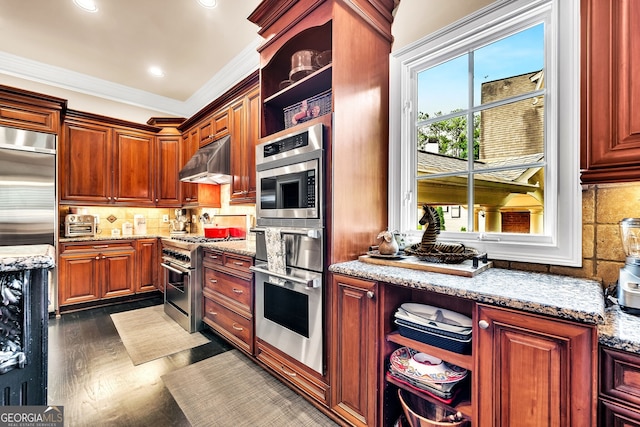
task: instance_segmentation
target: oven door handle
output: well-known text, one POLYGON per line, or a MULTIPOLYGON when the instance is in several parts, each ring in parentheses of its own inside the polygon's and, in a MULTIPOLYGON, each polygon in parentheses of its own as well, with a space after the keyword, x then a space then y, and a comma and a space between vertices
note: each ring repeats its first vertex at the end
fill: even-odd
MULTIPOLYGON (((321 232, 317 229, 281 229, 281 234, 300 235, 316 239, 321 237, 321 232)), ((267 228, 258 227, 250 228, 250 232, 261 233, 265 233, 267 228)))
POLYGON ((321 280, 318 278, 314 278, 309 280, 292 277, 285 274, 277 273, 264 269, 254 266, 250 266, 249 268, 251 271, 272 276, 287 281, 302 285, 309 289, 314 288, 320 288, 321 284, 321 280))
POLYGON ((161 263, 160 265, 165 268, 176 273, 181 274, 187 274, 190 272, 187 270, 184 271, 164 263, 161 263))

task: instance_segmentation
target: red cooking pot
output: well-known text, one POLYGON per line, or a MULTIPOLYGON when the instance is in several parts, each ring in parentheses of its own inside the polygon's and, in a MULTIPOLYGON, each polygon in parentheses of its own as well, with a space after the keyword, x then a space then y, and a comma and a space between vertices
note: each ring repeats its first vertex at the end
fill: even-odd
POLYGON ((204 229, 204 233, 206 238, 227 238, 229 235, 229 228, 227 227, 209 226, 205 226, 204 229))

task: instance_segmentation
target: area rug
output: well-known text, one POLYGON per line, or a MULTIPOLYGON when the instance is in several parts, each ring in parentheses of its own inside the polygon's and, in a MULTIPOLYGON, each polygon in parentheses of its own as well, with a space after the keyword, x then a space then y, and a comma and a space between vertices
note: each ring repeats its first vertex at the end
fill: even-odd
POLYGON ((111 318, 134 365, 140 364, 208 343, 208 339, 198 332, 190 334, 171 318, 165 314, 163 304, 119 313, 111 314, 111 318))
POLYGON ((319 411, 312 405, 237 350, 231 350, 161 376, 163 381, 193 427, 209 427, 213 426, 234 427, 266 427, 337 426, 334 422, 319 411))

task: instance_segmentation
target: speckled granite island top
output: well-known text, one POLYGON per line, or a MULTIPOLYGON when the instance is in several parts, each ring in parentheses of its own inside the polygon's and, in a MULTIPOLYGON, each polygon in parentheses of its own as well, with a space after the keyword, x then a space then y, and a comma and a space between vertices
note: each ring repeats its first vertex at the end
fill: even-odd
POLYGON ((36 269, 48 269, 55 266, 55 250, 53 246, 49 245, 22 245, 18 246, 0 246, 0 272, 17 271, 36 269))
POLYGON ((460 297, 484 303, 586 323, 599 324, 604 322, 605 314, 603 293, 600 284, 595 281, 556 275, 491 268, 471 278, 393 267, 373 265, 357 261, 352 261, 333 265, 329 268, 332 272, 460 297))
POLYGON ((600 344, 618 349, 635 353, 640 353, 640 317, 623 312, 617 304, 606 309, 605 314, 605 323, 598 326, 599 340, 600 344))

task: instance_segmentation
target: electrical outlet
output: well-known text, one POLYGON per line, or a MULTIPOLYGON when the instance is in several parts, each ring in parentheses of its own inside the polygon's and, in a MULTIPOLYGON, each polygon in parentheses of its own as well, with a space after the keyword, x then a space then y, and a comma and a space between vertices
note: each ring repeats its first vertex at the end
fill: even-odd
POLYGON ((194 223, 198 222, 197 221, 197 215, 193 214, 192 215, 191 222, 194 223))
POLYGON ((163 223, 168 223, 169 221, 169 215, 166 215, 166 214, 162 216, 162 219, 163 223))

